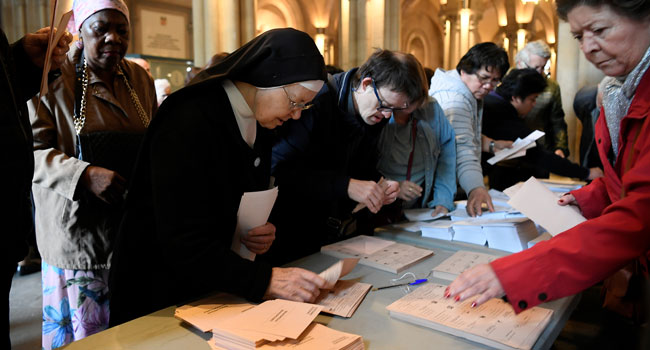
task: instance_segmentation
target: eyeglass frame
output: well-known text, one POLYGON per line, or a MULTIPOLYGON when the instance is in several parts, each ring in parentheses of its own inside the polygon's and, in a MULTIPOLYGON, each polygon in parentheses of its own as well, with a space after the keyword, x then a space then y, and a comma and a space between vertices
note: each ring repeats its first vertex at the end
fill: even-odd
POLYGON ((281 86, 284 91, 290 103, 290 109, 295 110, 303 110, 301 111, 307 110, 313 107, 315 105, 312 103, 298 103, 292 100, 285 86, 281 86))
POLYGON ((405 110, 409 108, 408 104, 404 107, 388 107, 383 105, 383 101, 380 97, 378 93, 378 91, 374 82, 374 79, 371 78, 371 81, 374 93, 379 103, 379 105, 376 109, 381 112, 385 112, 389 111, 392 113, 405 110))
POLYGON ((482 87, 482 85, 490 84, 490 86, 495 87, 501 83, 501 79, 491 79, 491 77, 481 77, 478 72, 479 71, 474 72, 473 75, 475 75, 482 87))
POLYGON ((545 70, 546 64, 543 66, 538 68, 530 65, 526 62, 522 60, 521 62, 525 65, 525 68, 537 70, 536 71, 539 73, 543 75, 545 75, 545 70), (540 71, 541 69, 541 73, 540 71))

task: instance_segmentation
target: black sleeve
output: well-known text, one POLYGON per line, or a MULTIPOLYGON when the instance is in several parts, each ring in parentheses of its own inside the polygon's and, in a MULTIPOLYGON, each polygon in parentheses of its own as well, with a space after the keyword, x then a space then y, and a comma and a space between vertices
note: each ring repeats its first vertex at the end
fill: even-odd
POLYGON ((328 201, 347 198, 347 189, 350 179, 348 175, 337 171, 336 164, 342 161, 337 158, 339 131, 335 112, 328 92, 318 97, 313 108, 304 112, 299 120, 291 120, 281 127, 278 140, 273 148, 272 159, 272 173, 276 179, 276 183, 282 190, 292 195, 310 199, 328 201))
POLYGON ((18 100, 26 102, 39 92, 42 69, 33 64, 31 60, 27 55, 24 49, 23 44, 23 38, 11 45, 11 51, 13 55, 13 60, 15 64, 17 77, 14 80, 15 84, 14 87, 18 100))
POLYGON ((577 164, 572 162, 566 158, 562 158, 538 145, 539 146, 526 150, 526 157, 527 161, 533 163, 538 168, 547 170, 555 174, 568 177, 577 178, 584 180, 589 176, 589 169, 583 167, 577 164))
POLYGON ((254 301, 261 300, 270 282, 271 266, 265 263, 245 260, 229 249, 235 228, 239 203, 244 190, 236 178, 243 173, 238 162, 241 157, 231 135, 220 118, 234 118, 231 113, 220 112, 226 102, 213 99, 202 104, 217 104, 212 107, 192 107, 187 103, 176 103, 177 108, 171 108, 173 100, 163 106, 168 108, 159 110, 157 118, 162 123, 152 134, 150 146, 152 199, 157 238, 167 260, 163 266, 171 267, 170 276, 182 276, 182 289, 195 295, 216 290, 232 293, 254 301))

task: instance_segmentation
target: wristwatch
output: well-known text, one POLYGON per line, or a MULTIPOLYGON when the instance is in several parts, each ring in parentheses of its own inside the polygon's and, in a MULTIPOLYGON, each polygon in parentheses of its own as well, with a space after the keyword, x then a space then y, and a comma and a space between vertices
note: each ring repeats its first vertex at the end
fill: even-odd
POLYGON ((490 153, 494 154, 495 142, 493 139, 491 142, 490 140, 489 147, 489 153, 490 153))

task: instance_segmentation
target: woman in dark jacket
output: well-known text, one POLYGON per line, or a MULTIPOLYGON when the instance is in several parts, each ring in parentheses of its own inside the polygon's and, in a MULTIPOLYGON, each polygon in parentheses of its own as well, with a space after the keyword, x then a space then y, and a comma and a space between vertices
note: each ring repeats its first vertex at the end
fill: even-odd
MULTIPOLYGON (((534 106, 536 98, 545 89, 546 81, 535 69, 528 69, 515 69, 509 72, 495 91, 486 96, 484 101, 483 124, 483 134, 493 139, 514 141, 518 138, 523 139, 532 132, 526 125, 523 118, 534 106)), ((490 188, 501 190, 532 177, 547 178, 550 172, 560 175, 585 180, 592 180, 596 177, 603 175, 599 168, 589 169, 585 168, 555 154, 543 147, 535 147, 527 150, 525 156, 499 162, 493 166, 488 165, 484 174, 488 175, 490 188)))

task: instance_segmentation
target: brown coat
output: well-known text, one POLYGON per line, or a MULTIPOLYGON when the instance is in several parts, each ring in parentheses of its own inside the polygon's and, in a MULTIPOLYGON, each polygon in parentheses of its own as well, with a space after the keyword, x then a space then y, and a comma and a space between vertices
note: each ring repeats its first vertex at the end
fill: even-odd
MULTIPOLYGON (((76 135, 73 122, 75 79, 75 65, 82 50, 76 49, 71 50, 66 61, 61 68, 62 76, 50 84, 48 94, 42 98, 39 114, 35 114, 35 99, 30 102, 30 118, 34 139, 35 170, 32 189, 36 208, 36 232, 39 250, 43 259, 49 264, 66 269, 106 269, 110 267, 110 258, 112 251, 112 240, 117 223, 103 213, 83 206, 78 200, 78 188, 82 173, 89 164, 76 158, 76 135)), ((89 83, 87 93, 86 121, 82 133, 106 130, 134 132, 141 132, 145 130, 123 79, 117 76, 114 80, 113 94, 101 80, 89 69, 89 83)), ((157 105, 153 79, 138 65, 123 59, 120 64, 131 85, 136 92, 145 111, 153 116, 157 105)))

